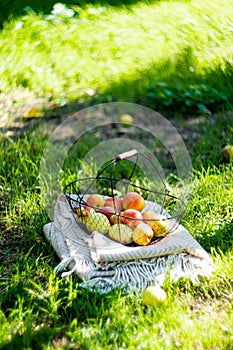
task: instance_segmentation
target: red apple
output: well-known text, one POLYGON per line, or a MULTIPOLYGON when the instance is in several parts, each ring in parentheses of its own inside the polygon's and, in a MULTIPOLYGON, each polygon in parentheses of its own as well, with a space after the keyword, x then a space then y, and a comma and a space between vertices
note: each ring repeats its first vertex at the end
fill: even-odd
POLYGON ((105 201, 102 195, 98 194, 93 194, 89 195, 86 201, 86 204, 89 206, 96 208, 102 208, 104 206, 105 202, 105 201))
POLYGON ((143 220, 142 213, 137 210, 133 209, 128 209, 121 213, 122 222, 127 225, 134 228, 135 227, 143 220))
POLYGON ((133 234, 133 239, 136 244, 145 246, 148 245, 153 237, 153 231, 151 227, 147 224, 143 222, 142 222, 134 229, 133 234))
POLYGON ((108 206, 106 206, 102 207, 103 208, 96 210, 99 212, 103 214, 109 218, 114 214, 114 209, 112 207, 108 206))
POLYGON ((127 192, 123 198, 123 206, 124 210, 130 209, 134 209, 140 211, 144 208, 145 204, 145 202, 142 196, 139 194, 135 192, 127 192))
POLYGON ((118 197, 110 197, 105 200, 105 206, 111 206, 114 210, 119 212, 123 210, 123 199, 118 197))

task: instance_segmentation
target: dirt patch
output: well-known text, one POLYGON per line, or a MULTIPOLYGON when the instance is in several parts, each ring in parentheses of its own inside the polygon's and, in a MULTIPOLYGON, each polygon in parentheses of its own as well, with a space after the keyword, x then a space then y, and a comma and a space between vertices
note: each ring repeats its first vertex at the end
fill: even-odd
MULTIPOLYGON (((56 103, 50 101, 50 96, 40 97, 26 90, 17 89, 8 93, 0 93, 0 130, 3 136, 14 138, 19 136, 39 126, 43 126, 43 133, 51 134, 56 128, 62 122, 72 115, 76 115, 78 111, 82 110, 89 106, 91 102, 81 106, 78 103, 74 102, 62 107, 57 106, 56 103), (42 112, 33 114, 33 110, 42 112)), ((169 118, 169 122, 174 126, 189 150, 199 137, 201 130, 201 126, 206 120, 205 116, 191 116, 185 119, 177 118, 169 118)), ((122 128, 115 130, 116 134, 114 135, 114 130, 111 130, 111 136, 121 137, 130 132, 129 129, 122 128)), ((145 120, 142 116, 139 126, 146 127, 150 129, 154 122, 147 117, 145 120)), ((111 120, 111 116, 106 111, 105 120, 111 120)), ((171 142, 175 142, 173 133, 168 138, 171 142)), ((101 116, 101 120, 103 121, 103 116, 101 116)), ((135 132, 133 129, 130 133, 135 132)), ((165 130, 165 132, 169 132, 169 130, 165 130)))
MULTIPOLYGON (((39 96, 37 94, 22 87, 18 87, 9 91, 0 91, 0 131, 3 137, 16 138, 32 130, 38 130, 38 137, 45 134, 50 135, 56 128, 59 125, 70 116, 74 116, 81 111, 97 102, 94 99, 92 92, 87 92, 87 100, 81 104, 75 101, 63 106, 58 106, 50 94, 39 96)), ((187 115, 179 117, 172 117, 171 110, 167 115, 163 114, 175 128, 183 140, 189 152, 195 143, 199 140, 201 136, 207 132, 205 125, 207 121, 215 124, 218 117, 217 115, 187 115)), ((118 129, 110 128, 105 130, 108 135, 100 135, 104 139, 109 135, 112 137, 123 137, 130 133, 132 138, 136 129, 126 130, 123 128, 118 129)), ((154 129, 153 121, 147 115, 147 119, 141 117, 141 126, 154 129)), ((169 130, 165 130, 168 139, 172 145, 177 141, 171 131, 169 136, 169 130)), ((108 113, 106 113, 105 120, 112 120, 108 113)), ((229 119, 233 119, 233 112, 229 112, 229 119)), ((64 129, 64 138, 66 133, 64 129)))

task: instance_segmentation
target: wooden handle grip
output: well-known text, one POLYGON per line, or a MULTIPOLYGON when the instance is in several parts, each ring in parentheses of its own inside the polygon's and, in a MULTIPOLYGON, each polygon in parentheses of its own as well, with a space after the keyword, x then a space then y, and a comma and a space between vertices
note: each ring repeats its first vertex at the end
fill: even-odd
POLYGON ((127 159, 134 156, 138 154, 138 151, 135 149, 125 152, 122 153, 116 156, 116 161, 119 161, 127 159))

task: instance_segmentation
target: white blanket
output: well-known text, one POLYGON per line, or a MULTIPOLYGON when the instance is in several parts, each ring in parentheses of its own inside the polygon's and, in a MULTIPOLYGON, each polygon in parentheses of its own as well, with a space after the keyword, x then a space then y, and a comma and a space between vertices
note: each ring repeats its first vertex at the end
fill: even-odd
POLYGON ((82 286, 103 293, 107 293, 116 288, 120 288, 127 292, 132 291, 137 292, 144 289, 148 286, 158 284, 162 285, 168 273, 171 280, 177 280, 182 277, 187 277, 198 283, 198 276, 209 276, 212 271, 212 261, 209 255, 183 226, 179 225, 176 230, 154 244, 143 246, 130 247, 114 241, 96 231, 91 234, 87 232, 77 220, 65 197, 62 193, 58 198, 55 209, 54 221, 45 225, 44 230, 45 235, 52 245, 62 262, 56 268, 57 272, 61 272, 67 268, 69 272, 63 272, 62 276, 68 275, 74 272, 80 277, 82 286))

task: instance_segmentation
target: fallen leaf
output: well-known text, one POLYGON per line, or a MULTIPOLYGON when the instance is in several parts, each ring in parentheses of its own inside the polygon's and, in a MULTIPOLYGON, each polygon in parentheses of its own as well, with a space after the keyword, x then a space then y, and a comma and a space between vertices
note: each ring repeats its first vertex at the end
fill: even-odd
POLYGON ((44 116, 44 112, 40 108, 36 107, 32 107, 32 108, 25 113, 24 112, 23 118, 28 119, 35 118, 39 118, 44 116))

